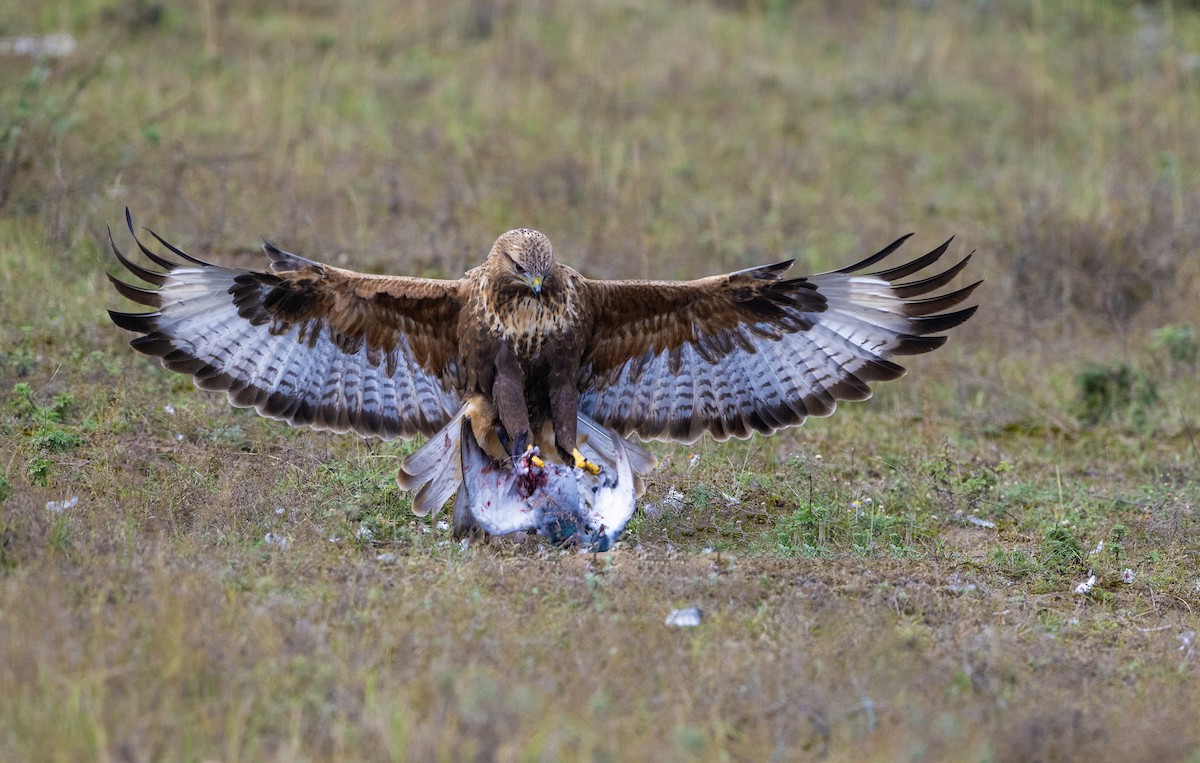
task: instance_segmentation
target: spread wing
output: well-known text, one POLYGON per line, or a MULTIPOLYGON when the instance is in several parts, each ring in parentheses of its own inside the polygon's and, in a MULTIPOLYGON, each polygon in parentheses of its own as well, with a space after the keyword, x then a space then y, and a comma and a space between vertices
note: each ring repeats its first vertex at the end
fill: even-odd
POLYGON ((580 380, 580 410, 623 435, 635 433, 641 438, 694 442, 705 430, 719 440, 801 424, 809 416, 829 416, 839 400, 864 400, 872 394, 868 383, 898 378, 906 372, 891 357, 931 351, 944 343, 946 336, 931 336, 964 322, 976 311, 974 307, 947 312, 971 295, 979 282, 940 296, 927 296, 952 280, 966 265, 971 255, 936 275, 905 283, 899 282, 940 260, 950 242, 909 263, 871 273, 860 272, 887 258, 907 239, 906 235, 875 255, 849 267, 817 275, 784 279, 790 261, 692 281, 581 281, 591 311, 592 341, 584 354, 580 380))
POLYGON ((154 310, 146 313, 109 312, 116 325, 140 334, 130 345, 144 354, 159 357, 167 369, 192 375, 200 388, 226 391, 233 405, 255 408, 262 415, 299 425, 384 438, 436 433, 461 405, 453 384, 457 346, 455 325, 462 303, 463 282, 365 275, 311 261, 263 243, 271 262, 271 273, 218 266, 195 258, 150 233, 184 262, 173 261, 148 249, 136 236, 127 209, 126 222, 143 254, 166 272, 147 269, 127 259, 108 235, 116 257, 129 272, 157 288, 144 289, 108 276, 120 294, 154 310))

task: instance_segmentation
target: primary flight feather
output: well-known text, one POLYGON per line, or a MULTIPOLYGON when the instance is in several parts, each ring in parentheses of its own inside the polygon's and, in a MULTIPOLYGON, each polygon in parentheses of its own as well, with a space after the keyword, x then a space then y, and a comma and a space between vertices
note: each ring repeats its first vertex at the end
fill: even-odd
POLYGON ((908 263, 865 273, 894 253, 908 236, 854 265, 827 273, 788 278, 792 260, 691 281, 591 280, 557 261, 546 235, 524 228, 500 235, 482 264, 456 280, 368 275, 312 261, 264 243, 269 272, 223 267, 194 258, 152 233, 179 261, 158 254, 138 240, 127 210, 126 223, 146 258, 163 270, 152 270, 127 259, 110 239, 115 256, 128 271, 155 288, 141 288, 109 276, 120 294, 153 310, 145 313, 109 312, 117 325, 141 335, 130 343, 171 370, 192 375, 200 388, 226 391, 232 404, 299 425, 389 439, 423 434, 430 440, 405 460, 398 478, 402 486, 418 490, 413 509, 421 514, 437 509, 459 488, 461 431, 465 420, 482 448, 498 460, 531 448, 583 465, 628 460, 635 475, 652 469, 655 458, 625 437, 692 442, 706 432, 718 439, 764 434, 832 413, 838 401, 869 398, 871 382, 894 379, 905 373, 893 357, 928 352, 945 342, 944 332, 970 318, 976 307, 958 308, 979 282, 932 297, 966 268, 970 255, 932 276, 904 281, 940 261, 950 242, 908 263))

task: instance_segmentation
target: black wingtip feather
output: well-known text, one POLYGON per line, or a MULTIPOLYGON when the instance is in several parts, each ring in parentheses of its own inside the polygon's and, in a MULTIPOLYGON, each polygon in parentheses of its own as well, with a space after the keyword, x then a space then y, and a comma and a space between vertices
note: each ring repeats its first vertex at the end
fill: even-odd
MULTIPOLYGON (((877 357, 869 360, 860 368, 853 373, 863 382, 872 382, 891 381, 902 377, 907 373, 904 367, 889 360, 877 357)), ((867 387, 867 395, 860 399, 866 399, 870 397, 872 391, 867 387)))
POLYGON ((901 356, 921 354, 932 351, 940 347, 947 341, 948 337, 941 335, 936 336, 910 336, 903 339, 891 353, 895 356, 901 356))
POLYGON ((141 242, 136 233, 133 226, 130 210, 126 206, 126 218, 127 228, 137 244, 143 255, 159 266, 169 271, 179 268, 179 264, 166 259, 155 253, 149 249, 141 242))
POLYGON ((120 294, 130 300, 148 307, 161 307, 161 298, 159 292, 145 289, 128 284, 120 280, 111 274, 106 272, 106 276, 120 294))
POLYGON ((911 317, 922 317, 936 314, 954 307, 967 299, 983 281, 981 280, 960 289, 943 295, 921 299, 911 299, 905 301, 905 314, 911 317))
POLYGON ((925 255, 902 265, 886 270, 871 274, 890 283, 919 271, 939 260, 945 253, 953 240, 953 236, 941 245, 925 255))
POLYGON ((930 292, 950 282, 964 269, 971 259, 971 255, 967 255, 961 261, 942 272, 921 280, 902 284, 893 284, 892 289, 897 296, 905 299, 922 295, 930 292))
POLYGON ((913 327, 914 333, 923 336, 947 330, 956 327, 970 318, 978 310, 978 305, 945 314, 921 317, 916 317, 909 319, 909 325, 913 327))
POLYGON ((147 229, 147 232, 157 240, 161 244, 169 249, 173 253, 189 262, 202 267, 212 267, 211 263, 206 262, 190 255, 168 242, 151 229, 147 229))
POLYGON ((909 233, 902 236, 875 254, 857 263, 838 270, 833 272, 848 274, 864 269, 882 260, 895 251, 908 239, 915 234, 909 233))
POLYGON ((155 320, 161 316, 159 312, 143 313, 130 313, 112 310, 108 310, 111 319, 120 328, 131 331, 144 334, 154 330, 155 320))
POLYGON ((130 346, 138 351, 151 356, 163 357, 175 350, 176 348, 171 340, 155 332, 135 339, 130 342, 130 346))
POLYGON ((121 265, 140 279, 146 282, 161 286, 166 281, 166 274, 159 273, 148 270, 134 263, 127 259, 116 245, 112 235, 111 227, 108 227, 108 235, 111 249, 121 265))

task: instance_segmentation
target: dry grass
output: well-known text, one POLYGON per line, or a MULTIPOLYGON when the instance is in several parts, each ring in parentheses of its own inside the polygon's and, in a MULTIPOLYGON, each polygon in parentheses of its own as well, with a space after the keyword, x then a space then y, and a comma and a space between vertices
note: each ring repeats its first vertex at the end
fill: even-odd
POLYGON ((913 760, 1197 760, 1200 506, 1195 328, 1200 325, 1200 13, 1188 4, 802 3, 536 3, 200 3, 189 6, 90 1, 0 9, 0 36, 70 30, 81 44, 74 57, 44 65, 0 56, 0 729, 0 758, 8 760, 748 759, 913 760), (522 224, 545 229, 563 258, 594 276, 692 276, 793 256, 814 269, 843 263, 916 227, 920 247, 955 232, 985 284, 979 316, 872 401, 772 439, 717 445, 658 449, 664 461, 621 549, 595 557, 560 553, 526 541, 459 547, 437 525, 414 519, 391 477, 405 449, 292 430, 232 409, 134 355, 100 308, 117 302, 104 281, 103 229, 128 204, 138 219, 201 254, 252 264, 259 234, 300 253, 366 269, 451 276, 474 264, 498 232, 522 224), (698 605, 706 620, 694 631, 664 627, 668 611, 698 605), (1072 592, 1091 572, 1098 582, 1087 596, 1072 592))

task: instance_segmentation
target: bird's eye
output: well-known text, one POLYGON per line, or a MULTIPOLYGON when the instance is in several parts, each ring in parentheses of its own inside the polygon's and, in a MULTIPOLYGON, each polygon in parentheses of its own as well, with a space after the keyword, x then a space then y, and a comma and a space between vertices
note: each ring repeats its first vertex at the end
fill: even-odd
POLYGON ((509 259, 512 263, 516 272, 520 275, 525 275, 526 273, 525 269, 517 260, 512 253, 506 251, 505 254, 509 259))

